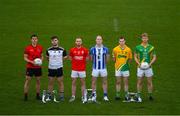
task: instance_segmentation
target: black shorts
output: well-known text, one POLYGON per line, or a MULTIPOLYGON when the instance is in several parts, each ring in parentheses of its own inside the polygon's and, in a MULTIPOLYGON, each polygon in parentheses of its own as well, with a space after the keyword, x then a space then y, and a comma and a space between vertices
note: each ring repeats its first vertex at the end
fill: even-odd
POLYGON ((63 75, 63 68, 59 68, 57 69, 48 69, 48 76, 51 77, 62 77, 63 75))
POLYGON ((35 76, 36 77, 42 76, 42 69, 40 68, 27 68, 26 71, 26 75, 31 77, 35 76))

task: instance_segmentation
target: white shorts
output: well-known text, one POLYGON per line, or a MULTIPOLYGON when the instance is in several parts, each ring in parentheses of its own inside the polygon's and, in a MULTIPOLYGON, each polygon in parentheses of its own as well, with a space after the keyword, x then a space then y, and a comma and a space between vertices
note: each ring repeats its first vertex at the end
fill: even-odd
POLYGON ((98 76, 103 77, 107 77, 107 69, 99 69, 101 70, 97 69, 93 69, 92 74, 93 77, 100 77, 98 76))
POLYGON ((86 76, 86 71, 76 71, 72 70, 71 75, 72 78, 79 78, 77 77, 81 78, 85 78, 86 76))
POLYGON ((115 74, 115 76, 118 77, 129 77, 130 76, 130 72, 128 71, 117 71, 116 69, 115 74))
POLYGON ((153 76, 153 72, 152 68, 146 69, 147 70, 143 70, 139 68, 137 70, 137 77, 139 77, 140 78, 145 76, 146 77, 152 77, 153 76))

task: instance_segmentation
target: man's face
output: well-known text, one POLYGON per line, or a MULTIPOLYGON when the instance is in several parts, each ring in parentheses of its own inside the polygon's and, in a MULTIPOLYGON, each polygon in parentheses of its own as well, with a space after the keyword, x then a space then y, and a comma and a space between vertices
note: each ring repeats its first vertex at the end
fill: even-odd
POLYGON ((82 44, 82 39, 81 38, 77 38, 75 42, 75 43, 77 46, 81 46, 82 44))
POLYGON ((119 43, 121 46, 125 45, 125 40, 123 39, 119 39, 119 43))
POLYGON ((147 36, 143 36, 142 38, 142 42, 147 43, 148 41, 148 37, 147 36))
POLYGON ((36 37, 32 37, 31 40, 32 44, 37 44, 38 42, 38 38, 36 37))
POLYGON ((101 45, 103 41, 101 36, 97 36, 96 40, 96 44, 99 45, 101 45))
POLYGON ((58 44, 58 39, 56 38, 51 41, 51 42, 53 46, 57 46, 58 44))

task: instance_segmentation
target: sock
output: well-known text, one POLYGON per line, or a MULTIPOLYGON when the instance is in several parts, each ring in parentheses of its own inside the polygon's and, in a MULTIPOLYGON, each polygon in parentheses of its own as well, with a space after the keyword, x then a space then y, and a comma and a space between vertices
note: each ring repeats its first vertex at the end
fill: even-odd
POLYGON ((38 93, 36 93, 36 99, 40 100, 38 99, 40 99, 40 94, 38 93))
POLYGON ((147 93, 149 94, 149 97, 152 97, 152 92, 147 93))
POLYGON ((116 92, 116 97, 120 97, 120 92, 118 92, 120 91, 116 92))
POLYGON ((28 94, 26 93, 24 93, 24 100, 27 100, 28 98, 28 94))
POLYGON ((107 93, 104 93, 104 96, 107 96, 107 93))
POLYGON ((96 91, 92 92, 92 95, 93 97, 96 96, 96 91))
POLYGON ((38 93, 36 93, 36 97, 40 97, 40 94, 38 93))
POLYGON ((64 98, 64 92, 60 92, 60 94, 59 92, 60 98, 64 98))

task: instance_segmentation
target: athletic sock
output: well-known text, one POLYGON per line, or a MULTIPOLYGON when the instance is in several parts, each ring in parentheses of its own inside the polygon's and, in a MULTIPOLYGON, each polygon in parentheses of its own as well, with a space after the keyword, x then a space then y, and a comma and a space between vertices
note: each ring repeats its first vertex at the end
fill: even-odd
POLYGON ((24 93, 24 101, 27 101, 28 99, 28 94, 26 93, 24 93))
POLYGON ((36 99, 38 100, 42 99, 40 97, 40 94, 38 93, 36 93, 36 99))
POLYGON ((120 92, 118 92, 120 91, 116 92, 116 97, 120 97, 120 92))
POLYGON ((60 98, 64 98, 64 92, 60 92, 59 94, 60 98))
POLYGON ((96 91, 94 91, 93 93, 92 91, 92 96, 95 97, 96 95, 96 91))
POLYGON ((107 93, 104 93, 104 97, 107 96, 107 93))
POLYGON ((147 93, 149 94, 149 97, 152 97, 152 92, 147 93))

